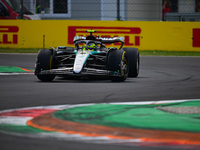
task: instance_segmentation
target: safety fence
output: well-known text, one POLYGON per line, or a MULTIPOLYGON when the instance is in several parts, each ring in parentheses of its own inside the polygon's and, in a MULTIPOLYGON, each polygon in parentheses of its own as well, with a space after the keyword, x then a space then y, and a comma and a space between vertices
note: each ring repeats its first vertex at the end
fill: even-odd
MULTIPOLYGON (((163 20, 170 21, 200 21, 200 0, 23 0, 24 5, 32 12, 33 12, 41 17, 41 19, 54 19, 77 20, 116 20, 137 21, 159 21, 163 20), (173 15, 167 15, 171 13, 173 15)), ((22 0, 18 0, 20 4, 22 0)), ((9 1, 13 0, 6 0, 9 1)))

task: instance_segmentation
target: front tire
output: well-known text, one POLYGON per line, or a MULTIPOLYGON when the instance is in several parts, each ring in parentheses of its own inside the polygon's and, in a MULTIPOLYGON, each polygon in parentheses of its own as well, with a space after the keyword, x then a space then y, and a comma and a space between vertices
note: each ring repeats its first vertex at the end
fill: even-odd
POLYGON ((35 75, 36 73, 38 79, 42 81, 49 82, 47 81, 52 81, 55 77, 55 75, 44 75, 38 74, 43 70, 49 70, 54 68, 54 61, 53 50, 49 49, 41 49, 38 54, 37 57, 35 72, 35 75))
POLYGON ((127 55, 129 63, 128 66, 129 64, 129 75, 127 76, 132 77, 137 77, 139 74, 139 69, 140 59, 139 52, 137 48, 124 48, 124 49, 127 53, 127 55))
POLYGON ((114 81, 125 81, 127 79, 128 75, 128 61, 126 53, 127 52, 121 49, 119 50, 115 50, 109 51, 107 61, 107 66, 108 70, 113 71, 117 72, 115 73, 120 73, 120 76, 115 76, 115 75, 111 77, 111 80, 114 81))

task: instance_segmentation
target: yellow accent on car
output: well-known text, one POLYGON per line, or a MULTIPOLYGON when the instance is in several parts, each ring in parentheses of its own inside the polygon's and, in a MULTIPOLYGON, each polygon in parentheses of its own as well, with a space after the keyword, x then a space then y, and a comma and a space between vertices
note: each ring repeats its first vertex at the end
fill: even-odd
POLYGON ((92 33, 97 31, 95 30, 86 30, 86 32, 91 32, 89 33, 93 32, 92 33))
POLYGON ((52 61, 52 56, 51 54, 50 61, 50 68, 48 69, 51 69, 52 61))

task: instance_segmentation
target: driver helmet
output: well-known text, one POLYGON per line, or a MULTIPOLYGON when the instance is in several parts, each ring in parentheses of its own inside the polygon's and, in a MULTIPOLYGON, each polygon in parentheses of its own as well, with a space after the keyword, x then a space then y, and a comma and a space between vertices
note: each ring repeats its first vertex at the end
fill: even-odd
POLYGON ((96 49, 96 45, 94 43, 90 43, 86 46, 85 46, 83 50, 95 50, 96 49))

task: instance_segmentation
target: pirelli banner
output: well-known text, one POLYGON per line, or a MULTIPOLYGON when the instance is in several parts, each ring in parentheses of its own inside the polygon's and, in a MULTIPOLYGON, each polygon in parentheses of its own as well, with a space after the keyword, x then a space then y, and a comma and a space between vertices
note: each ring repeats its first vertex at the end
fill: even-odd
MULTIPOLYGON (((61 46, 73 46, 73 40, 74 36, 85 36, 89 34, 84 31, 91 29, 98 30, 94 35, 102 37, 113 37, 120 36, 124 37, 125 41, 124 46, 127 47, 135 47, 141 50, 158 50, 191 51, 200 51, 200 22, 150 22, 128 21, 84 21, 62 20, 0 20, 0 47, 7 48, 45 48, 61 46)), ((120 43, 116 43, 108 46, 113 47, 118 47, 120 43)))

